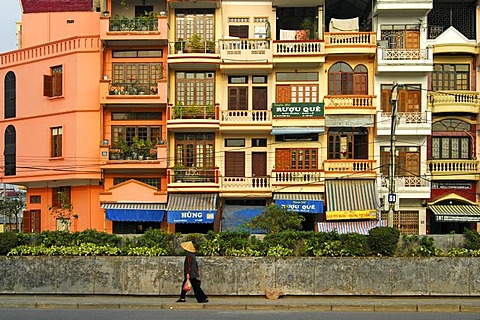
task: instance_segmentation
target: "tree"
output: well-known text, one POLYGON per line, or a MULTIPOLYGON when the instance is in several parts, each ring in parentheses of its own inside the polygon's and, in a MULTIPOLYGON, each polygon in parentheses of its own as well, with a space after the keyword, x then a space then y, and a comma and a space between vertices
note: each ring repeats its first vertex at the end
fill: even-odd
POLYGON ((19 230, 19 213, 23 210, 24 206, 24 204, 22 200, 14 198, 6 198, 0 201, 0 207, 1 213, 4 217, 4 222, 8 217, 9 221, 12 221, 12 217, 15 217, 16 230, 19 230))
POLYGON ((55 217, 62 225, 62 230, 70 231, 71 218, 78 219, 78 215, 73 213, 73 205, 70 201, 68 194, 63 192, 58 192, 58 202, 59 206, 58 207, 50 205, 48 209, 51 215, 55 217))
POLYGON ((270 233, 279 233, 283 231, 290 230, 302 230, 302 222, 304 221, 304 217, 295 212, 288 210, 287 208, 281 207, 275 204, 271 204, 264 212, 257 217, 253 218, 251 222, 246 224, 246 226, 254 230, 262 229, 270 233))

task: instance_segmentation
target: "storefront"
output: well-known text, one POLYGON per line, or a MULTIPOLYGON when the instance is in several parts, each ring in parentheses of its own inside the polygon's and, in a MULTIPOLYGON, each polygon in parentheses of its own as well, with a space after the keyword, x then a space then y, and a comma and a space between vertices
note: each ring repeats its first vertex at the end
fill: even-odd
POLYGON ((106 219, 112 221, 113 233, 118 234, 142 234, 149 228, 160 229, 164 216, 166 205, 165 203, 102 203, 101 208, 105 209, 105 213, 106 219))
POLYGON ((303 216, 305 218, 304 222, 302 226, 302 230, 307 231, 315 231, 315 224, 319 221, 318 215, 324 213, 324 206, 323 195, 319 193, 275 193, 273 197, 274 203, 291 211, 296 212, 303 216))

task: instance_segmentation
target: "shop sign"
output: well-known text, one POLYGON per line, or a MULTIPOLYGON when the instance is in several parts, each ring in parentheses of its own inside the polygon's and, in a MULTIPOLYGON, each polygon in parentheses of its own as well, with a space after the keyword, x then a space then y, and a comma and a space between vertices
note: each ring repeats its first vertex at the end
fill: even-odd
POLYGON ((326 219, 329 220, 344 220, 365 219, 376 219, 377 217, 377 211, 375 210, 347 210, 345 211, 327 211, 326 214, 326 219))
POLYGON ((283 117, 324 117, 324 103, 274 103, 272 106, 272 116, 280 118, 283 117))

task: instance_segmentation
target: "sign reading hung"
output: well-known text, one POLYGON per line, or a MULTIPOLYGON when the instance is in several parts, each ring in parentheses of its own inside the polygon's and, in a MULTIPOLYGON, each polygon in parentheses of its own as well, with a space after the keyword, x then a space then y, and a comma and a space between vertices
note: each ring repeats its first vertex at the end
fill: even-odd
POLYGON ((215 211, 191 210, 187 210, 183 211, 181 210, 175 211, 177 210, 168 211, 167 218, 167 223, 213 223, 215 218, 215 211))
POLYGON ((285 117, 324 117, 324 103, 272 103, 272 116, 280 118, 285 117))

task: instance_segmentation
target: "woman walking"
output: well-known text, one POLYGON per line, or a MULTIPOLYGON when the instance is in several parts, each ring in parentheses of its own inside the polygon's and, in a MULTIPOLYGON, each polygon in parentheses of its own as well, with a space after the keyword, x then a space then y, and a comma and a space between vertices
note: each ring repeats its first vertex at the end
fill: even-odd
POLYGON ((180 297, 176 302, 186 302, 186 295, 187 291, 183 289, 185 284, 188 280, 190 280, 196 299, 198 303, 208 303, 209 301, 203 290, 201 288, 200 272, 195 254, 195 247, 191 241, 181 243, 181 247, 186 251, 186 255, 184 263, 184 278, 182 286, 180 297))

